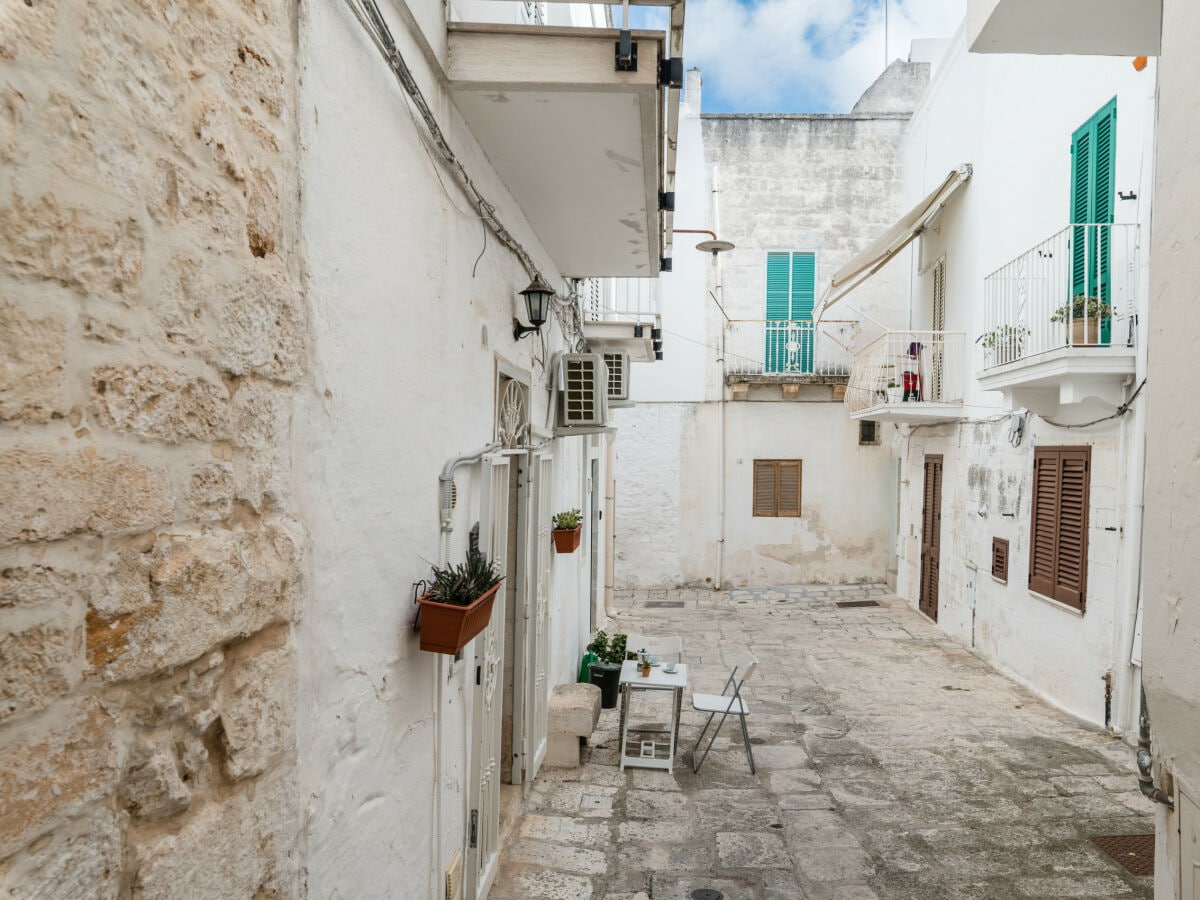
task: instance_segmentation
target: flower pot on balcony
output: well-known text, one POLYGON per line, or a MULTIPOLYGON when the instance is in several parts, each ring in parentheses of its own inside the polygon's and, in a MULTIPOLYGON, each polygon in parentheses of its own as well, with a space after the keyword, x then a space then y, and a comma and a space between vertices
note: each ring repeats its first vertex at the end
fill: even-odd
POLYGON ((1110 319, 1091 318, 1076 319, 1071 322, 1070 337, 1070 345, 1075 346, 1094 346, 1100 344, 1108 344, 1110 340, 1110 319))
POLYGON ((897 386, 888 386, 886 393, 886 400, 887 404, 898 404, 902 402, 904 392, 903 389, 897 386))
POLYGON ((421 596, 417 601, 420 606, 420 650, 454 655, 460 651, 488 625, 496 594, 503 585, 500 581, 466 607, 428 600, 426 595, 421 596))
POLYGON ((557 553, 572 553, 580 546, 581 538, 581 525, 571 529, 553 529, 552 533, 555 549, 557 553))

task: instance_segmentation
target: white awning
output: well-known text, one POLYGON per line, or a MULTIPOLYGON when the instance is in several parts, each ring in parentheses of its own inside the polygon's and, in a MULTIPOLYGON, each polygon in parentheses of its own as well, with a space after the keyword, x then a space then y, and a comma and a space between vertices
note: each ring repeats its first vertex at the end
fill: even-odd
POLYGON ((972 167, 968 164, 952 171, 942 183, 895 224, 836 273, 814 311, 814 319, 819 321, 828 309, 877 272, 926 229, 954 193, 971 177, 972 167))

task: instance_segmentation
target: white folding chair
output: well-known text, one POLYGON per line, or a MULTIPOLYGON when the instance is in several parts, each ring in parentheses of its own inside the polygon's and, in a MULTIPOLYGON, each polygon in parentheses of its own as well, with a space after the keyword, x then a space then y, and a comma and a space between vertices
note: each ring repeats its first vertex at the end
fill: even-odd
POLYGON ((710 713, 692 752, 693 771, 698 772, 709 752, 728 715, 737 716, 740 723, 747 757, 752 775, 756 770, 746 723, 749 711, 740 695, 742 687, 755 671, 759 661, 747 650, 738 660, 727 680, 721 694, 717 695, 696 693, 692 694, 692 705, 694 710, 710 713), (696 754, 713 719, 719 712, 721 719, 713 733, 703 754, 697 762, 696 754))

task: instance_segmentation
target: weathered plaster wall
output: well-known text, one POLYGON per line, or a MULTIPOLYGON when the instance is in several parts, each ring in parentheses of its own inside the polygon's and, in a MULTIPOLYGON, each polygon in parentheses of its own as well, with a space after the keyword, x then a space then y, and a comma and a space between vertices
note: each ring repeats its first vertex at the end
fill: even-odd
MULTIPOLYGON (((484 254, 478 216, 423 144, 424 137, 390 71, 342 3, 306 5, 301 22, 303 229, 308 294, 313 308, 314 382, 298 420, 297 452, 303 463, 305 509, 312 522, 312 582, 302 626, 299 741, 309 844, 309 890, 313 896, 435 896, 452 853, 465 845, 469 758, 480 749, 470 741, 476 666, 469 649, 464 662, 420 651, 412 629, 412 586, 440 556, 436 477, 449 459, 478 450, 494 438, 497 369, 531 382, 533 441, 545 440, 547 364, 564 342, 554 320, 537 336, 514 343, 511 324, 518 293, 530 280, 515 257, 489 237, 484 254)), ((384 7, 391 29, 457 155, 515 236, 537 256, 550 283, 562 285, 527 223, 454 107, 406 22, 405 7, 384 7)), ((588 623, 588 529, 581 552, 552 560, 550 681, 574 681, 588 623)), ((553 511, 584 507, 587 438, 574 437, 545 445, 554 455, 553 511)), ((448 559, 461 560, 479 516, 480 466, 468 465, 455 472, 458 501, 448 559)), ((417 21, 428 21, 442 5, 430 1, 411 11, 417 21)))
POLYGON ((1069 711, 1092 722, 1104 723, 1104 673, 1112 662, 1117 563, 1121 552, 1120 521, 1120 440, 1117 426, 1090 430, 1084 439, 1034 420, 1021 447, 1014 449, 1008 441, 1009 423, 1006 419, 984 424, 929 426, 897 439, 903 460, 903 473, 898 591, 916 604, 920 586, 920 551, 925 455, 943 455, 943 485, 939 625, 991 661, 1069 711), (1088 533, 1088 595, 1085 615, 1028 591, 1029 551, 1034 446, 1072 443, 1092 447, 1091 510, 1088 533), (993 536, 1009 540, 1009 571, 1006 585, 990 575, 993 536), (968 584, 974 582, 974 608, 968 584))
MULTIPOLYGON (((960 31, 912 122, 904 149, 906 193, 915 202, 957 165, 972 163, 975 174, 917 243, 910 306, 914 329, 931 328, 932 266, 942 255, 946 260, 946 329, 966 332, 966 422, 918 428, 893 440, 902 468, 897 590, 916 605, 919 595, 923 466, 926 453, 944 455, 942 541, 939 624, 1054 702, 1091 722, 1104 722, 1104 673, 1128 668, 1134 600, 1121 590, 1124 566, 1136 565, 1137 549, 1125 532, 1130 514, 1130 446, 1135 439, 1137 411, 1121 420, 1080 430, 1059 429, 1032 415, 1022 446, 1015 450, 1008 443, 1009 423, 999 392, 983 392, 975 378, 986 362, 975 339, 985 330, 984 279, 992 271, 1068 225, 1071 133, 1115 95, 1118 99, 1116 189, 1138 194, 1137 201, 1115 201, 1116 222, 1138 222, 1148 232, 1151 195, 1148 180, 1154 86, 1152 70, 1137 74, 1126 60, 1076 57, 1028 57, 968 54, 960 31), (1033 449, 1038 444, 1092 446, 1088 600, 1085 615, 1038 597, 1027 590, 1033 449), (1007 586, 989 576, 992 536, 1010 541, 1010 570, 1007 586), (975 585, 973 610, 968 583, 975 585)), ((1113 718, 1128 727, 1136 688, 1118 679, 1113 718)))
MULTIPOLYGON (((850 420, 840 402, 781 402, 727 403, 726 510, 724 582, 731 585, 838 583, 881 580, 886 569, 890 542, 887 506, 891 460, 886 446, 859 446, 857 423, 850 420), (796 519, 752 516, 753 463, 754 459, 802 458, 802 516, 796 519)), ((615 544, 618 582, 623 585, 645 587, 667 584, 704 584, 715 577, 718 518, 718 404, 653 404, 623 411, 618 447, 618 531, 615 544)))
POLYGON ((307 319, 298 288, 293 6, 285 2, 59 1, 7 5, 0 14, 0 893, 51 897, 178 896, 182 889, 207 897, 298 896, 301 890, 294 736, 296 665, 291 625, 301 606, 306 535, 297 517, 288 447, 294 395, 308 373, 307 319))
MULTIPOLYGON (((1194 365, 1198 337, 1193 312, 1200 275, 1200 260, 1193 251, 1199 238, 1196 213, 1200 190, 1196 175, 1200 162, 1200 146, 1195 139, 1195 118, 1200 112, 1200 99, 1193 88, 1200 76, 1200 62, 1193 50, 1200 27, 1200 7, 1178 0, 1164 2, 1163 44, 1160 71, 1156 188, 1158 196, 1151 259, 1153 321, 1149 337, 1152 349, 1149 363, 1145 527, 1143 567, 1145 689, 1152 719, 1155 755, 1177 781, 1177 809, 1191 811, 1190 831, 1197 830, 1195 811, 1200 800, 1200 666, 1200 606, 1197 602, 1197 586, 1200 582, 1200 556, 1195 549, 1200 521, 1198 506, 1200 423, 1194 414, 1195 398, 1189 373, 1194 365)), ((1180 857, 1178 819, 1159 806, 1161 852, 1156 869, 1156 897, 1178 897, 1181 861, 1185 878, 1193 877, 1195 844, 1180 857)))
MULTIPOLYGON (((633 387, 638 407, 618 411, 619 441, 617 584, 625 585, 700 583, 716 578, 720 495, 719 398, 726 395, 719 349, 726 322, 712 298, 720 279, 725 312, 733 320, 761 320, 765 314, 765 257, 768 250, 814 250, 817 254, 817 289, 820 294, 832 274, 901 215, 900 147, 906 114, 814 115, 700 115, 700 77, 690 73, 681 120, 676 222, 680 228, 714 228, 736 248, 720 257, 719 271, 709 256, 689 249, 702 236, 678 235, 673 272, 664 278, 665 359, 645 381, 634 371, 633 387)), ((882 580, 887 568, 895 498, 887 448, 858 446, 858 427, 826 386, 806 387, 796 401, 780 402, 780 388, 755 388, 749 401, 726 402, 725 559, 722 580, 733 585, 882 580), (803 458, 803 517, 754 519, 749 513, 754 458, 803 458)), ((855 309, 877 316, 885 309, 902 325, 907 254, 856 293, 852 306, 835 307, 828 318, 860 319, 855 309)), ((911 109, 928 77, 928 65, 897 64, 884 77, 880 98, 907 96, 911 109)), ((864 320, 845 335, 849 341, 873 338, 878 328, 864 320)))

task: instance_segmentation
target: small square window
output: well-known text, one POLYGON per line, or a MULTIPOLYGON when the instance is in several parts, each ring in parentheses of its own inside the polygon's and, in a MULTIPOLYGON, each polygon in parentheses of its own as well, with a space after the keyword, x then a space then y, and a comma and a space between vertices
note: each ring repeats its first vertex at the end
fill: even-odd
POLYGON ((753 471, 753 517, 799 517, 801 513, 801 482, 802 460, 755 460, 753 471))
POLYGON ((872 420, 859 420, 859 445, 867 445, 876 446, 880 444, 880 430, 877 422, 872 420))
POLYGON ((1009 540, 993 537, 991 575, 1000 582, 1007 583, 1008 578, 1009 540))

